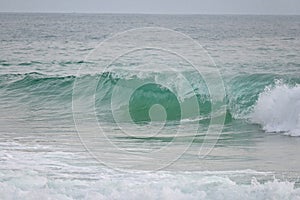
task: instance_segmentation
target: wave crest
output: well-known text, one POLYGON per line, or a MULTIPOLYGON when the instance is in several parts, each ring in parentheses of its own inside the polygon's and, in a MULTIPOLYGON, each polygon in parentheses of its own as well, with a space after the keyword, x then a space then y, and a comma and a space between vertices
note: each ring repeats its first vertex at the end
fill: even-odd
POLYGON ((266 132, 285 132, 285 134, 293 136, 300 136, 300 85, 296 85, 293 87, 291 87, 278 81, 274 88, 266 87, 265 91, 260 94, 258 99, 254 107, 253 112, 251 115, 251 120, 252 122, 260 124, 266 132))

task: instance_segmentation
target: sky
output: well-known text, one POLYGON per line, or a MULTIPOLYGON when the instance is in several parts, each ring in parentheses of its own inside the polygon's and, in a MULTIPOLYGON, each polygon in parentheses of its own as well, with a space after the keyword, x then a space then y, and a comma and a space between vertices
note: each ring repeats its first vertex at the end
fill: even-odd
POLYGON ((86 13, 138 13, 161 14, 268 14, 291 15, 293 14, 300 15, 300 0, 105 0, 30 0, 0 0, 0 12, 64 12, 71 13, 69 12, 86 13))

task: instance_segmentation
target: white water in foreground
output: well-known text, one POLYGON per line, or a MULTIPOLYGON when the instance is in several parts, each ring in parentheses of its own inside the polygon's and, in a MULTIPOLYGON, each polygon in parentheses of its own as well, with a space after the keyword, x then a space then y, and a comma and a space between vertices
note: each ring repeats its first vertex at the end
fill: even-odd
POLYGON ((226 199, 230 200, 249 199, 257 200, 272 199, 300 199, 300 188, 296 188, 294 182, 290 181, 282 181, 273 177, 272 172, 259 172, 252 170, 221 171, 175 172, 160 171, 156 172, 138 171, 127 172, 127 173, 115 171, 102 166, 94 160, 88 158, 86 153, 82 152, 74 153, 70 152, 54 151, 50 148, 37 145, 33 147, 14 143, 8 143, 7 146, 14 146, 16 151, 0 150, 0 199, 29 199, 102 199, 178 199, 226 199))
MULTIPOLYGON (((197 200, 206 199, 229 199, 227 200, 251 199, 255 200, 274 199, 282 200, 287 199, 300 199, 300 189, 294 187, 294 183, 288 182, 281 182, 277 180, 269 181, 265 183, 259 183, 254 177, 250 184, 239 184, 224 175, 218 175, 218 171, 214 176, 212 171, 208 174, 202 173, 181 173, 173 174, 165 172, 151 173, 152 174, 143 173, 116 175, 103 173, 97 180, 84 180, 58 179, 48 178, 33 172, 15 173, 11 170, 6 176, 6 180, 0 182, 0 189, 1 199, 95 199, 183 199, 193 199, 197 200)), ((232 173, 242 173, 237 171, 232 173)))

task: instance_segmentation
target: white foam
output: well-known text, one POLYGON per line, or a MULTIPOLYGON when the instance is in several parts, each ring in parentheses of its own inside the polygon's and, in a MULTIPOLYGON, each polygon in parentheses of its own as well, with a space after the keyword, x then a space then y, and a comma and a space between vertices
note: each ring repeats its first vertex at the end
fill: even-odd
POLYGON ((254 170, 228 171, 213 171, 185 172, 181 171, 175 172, 165 171, 151 172, 143 171, 119 172, 105 168, 97 164, 97 161, 87 158, 85 152, 73 152, 50 151, 46 148, 42 151, 36 151, 32 143, 24 145, 14 142, 0 142, 0 147, 6 150, 0 150, 0 199, 25 199, 36 200, 45 199, 140 199, 195 199, 199 200, 204 199, 228 199, 232 200, 239 199, 300 199, 300 188, 296 188, 293 180, 283 181, 277 180, 272 172, 259 172, 254 170), (259 181, 254 178, 255 176, 259 181))
POLYGON ((0 194, 2 194, 2 199, 167 199, 195 199, 199 200, 204 199, 231 199, 229 200, 241 199, 300 199, 300 189, 295 187, 292 182, 274 180, 262 183, 253 178, 250 184, 241 184, 236 182, 225 176, 216 175, 190 174, 181 173, 173 174, 163 172, 152 174, 124 174, 103 176, 101 179, 93 181, 87 180, 52 179, 35 175, 28 176, 19 174, 17 178, 9 178, 0 182, 0 194))
POLYGON ((275 87, 267 87, 264 92, 260 94, 251 116, 251 121, 255 123, 261 124, 263 128, 266 132, 285 132, 286 135, 296 136, 300 136, 300 84, 293 87, 289 87, 288 85, 277 82, 275 87))

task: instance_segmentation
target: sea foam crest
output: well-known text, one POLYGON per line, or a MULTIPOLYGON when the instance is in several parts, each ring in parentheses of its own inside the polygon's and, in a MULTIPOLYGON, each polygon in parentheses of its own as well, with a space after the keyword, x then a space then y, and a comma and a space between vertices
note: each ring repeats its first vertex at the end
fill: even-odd
POLYGON ((128 177, 128 179, 112 179, 104 176, 102 180, 95 181, 79 180, 49 179, 37 176, 23 176, 18 179, 12 178, 6 181, 0 183, 0 191, 2 195, 2 199, 23 199, 27 200, 52 199, 101 199, 105 200, 116 199, 159 199, 166 200, 170 199, 179 200, 189 199, 194 200, 212 200, 216 199, 235 200, 243 199, 256 200, 272 199, 277 200, 287 199, 298 200, 300 196, 300 189, 295 187, 295 183, 292 182, 275 180, 262 183, 253 178, 250 184, 239 184, 226 177, 214 176, 206 176, 193 178, 182 174, 176 176, 164 174, 166 175, 156 175, 157 177, 150 177, 150 179, 145 175, 139 179, 132 177, 128 177))
POLYGON ((260 94, 258 99, 254 107, 253 112, 251 115, 251 121, 255 123, 261 124, 263 128, 266 132, 285 132, 285 134, 293 136, 300 136, 300 85, 296 85, 292 87, 282 83, 281 81, 277 81, 275 87, 266 87, 265 91, 260 94))

